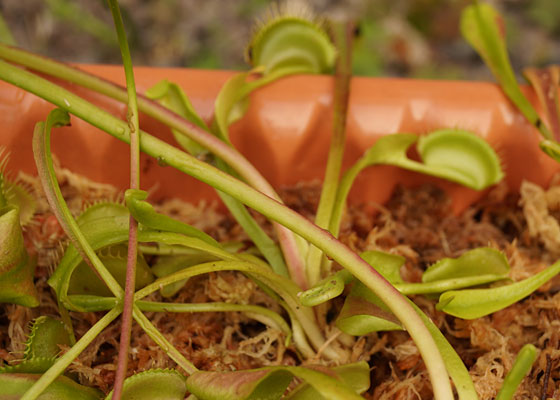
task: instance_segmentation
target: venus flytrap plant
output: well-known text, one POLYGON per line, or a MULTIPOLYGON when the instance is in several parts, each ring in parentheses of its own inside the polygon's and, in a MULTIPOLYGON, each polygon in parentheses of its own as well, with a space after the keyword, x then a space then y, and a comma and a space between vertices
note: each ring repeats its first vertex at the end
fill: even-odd
MULTIPOLYGON (((68 120, 68 115, 55 109, 49 117, 46 124, 39 123, 35 132, 34 144, 39 168, 43 173, 43 180, 48 197, 56 199, 54 203, 57 209, 56 211, 64 216, 66 225, 74 229, 73 235, 78 238, 76 242, 78 246, 82 247, 82 251, 94 254, 92 263, 98 268, 97 272, 109 282, 109 289, 114 279, 96 257, 91 247, 85 239, 78 225, 68 213, 63 199, 59 197, 60 193, 52 168, 52 161, 49 155, 49 140, 50 128, 58 124, 65 124, 68 120)), ((112 302, 112 309, 78 341, 75 345, 38 379, 22 398, 32 399, 46 389, 66 367, 95 337, 105 327, 122 312, 122 289, 118 288, 113 291, 117 295, 116 302, 112 302)), ((145 329, 147 329, 156 342, 166 346, 170 355, 178 364, 191 371, 190 363, 185 360, 157 333, 150 329, 149 322, 145 329)), ((95 212, 89 212, 87 220, 98 226, 101 218, 94 218, 90 215, 95 212)), ((135 318, 142 318, 141 312, 135 312, 135 318)), ((127 230, 125 224, 120 224, 127 230)), ((86 310, 83 308, 79 306, 79 310, 86 310)), ((66 288, 70 285, 66 282, 66 288)))
MULTIPOLYGON (((18 398, 24 394, 42 374, 48 370, 54 363, 62 345, 71 345, 71 339, 63 323, 51 317, 39 317, 33 322, 27 342, 24 354, 24 360, 16 365, 0 368, 0 384, 2 384, 2 391, 0 399, 18 398)), ((176 371, 166 370, 149 370, 128 378, 124 382, 123 399, 155 399, 163 393, 166 399, 182 400, 186 391, 185 378, 176 371)), ((74 380, 66 376, 59 376, 43 393, 43 397, 61 400, 100 400, 103 395, 100 391, 89 387, 77 384, 74 380)), ((111 399, 112 392, 107 398, 111 399)))
MULTIPOLYGON (((164 157, 169 165, 176 167, 228 193, 249 206, 275 220, 280 221, 294 231, 325 251, 330 256, 346 267, 369 287, 376 290, 387 302, 394 313, 403 323, 418 344, 432 377, 432 381, 437 398, 451 398, 451 393, 447 382, 445 368, 441 363, 438 350, 433 345, 433 340, 416 313, 406 301, 401 301, 397 291, 385 283, 379 277, 367 264, 347 248, 336 241, 329 235, 295 213, 268 197, 259 193, 230 177, 143 132, 140 143, 141 149, 155 157, 164 157)), ((66 103, 71 104, 71 112, 104 129, 121 140, 128 141, 127 128, 126 124, 106 113, 99 110, 75 95, 23 70, 1 63, 0 73, 4 79, 33 91, 60 106, 69 108, 66 103)), ((108 316, 114 317, 111 311, 108 316)))
POLYGON ((469 132, 456 129, 442 129, 420 137, 414 134, 395 134, 382 137, 350 168, 343 174, 337 196, 329 230, 338 237, 340 224, 348 194, 358 174, 367 167, 384 164, 396 166, 413 171, 446 179, 477 190, 483 189, 500 181, 503 177, 499 159, 491 147, 482 139, 469 132), (407 150, 415 143, 422 162, 415 161, 407 157, 407 150))
MULTIPOLYGON (((228 82, 218 97, 214 122, 209 128, 197 115, 187 97, 174 84, 162 83, 150 93, 177 113, 173 113, 140 96, 138 106, 169 125, 185 152, 172 147, 139 130, 133 117, 126 123, 97 108, 74 94, 28 72, 0 61, 0 77, 42 97, 131 145, 133 155, 138 153, 135 138, 141 150, 221 191, 234 215, 251 224, 245 205, 284 226, 278 231, 291 276, 297 283, 290 281, 271 255, 279 252, 273 243, 269 253, 266 237, 259 243, 258 232, 252 237, 271 266, 253 255, 230 252, 207 235, 189 226, 156 212, 146 200, 146 193, 133 188, 126 193, 126 207, 116 205, 93 207, 74 222, 66 209, 53 173, 48 143, 51 126, 68 123, 68 115, 56 109, 44 125, 40 124, 36 131, 35 152, 51 205, 74 240, 50 281, 61 304, 74 311, 110 311, 38 380, 24 398, 34 398, 51 383, 93 338, 125 309, 189 376, 187 383, 190 391, 202 398, 257 399, 263 386, 270 392, 271 384, 277 389, 270 398, 280 398, 294 375, 307 380, 307 386, 290 394, 288 398, 361 398, 356 394, 366 389, 367 366, 357 367, 360 384, 341 385, 332 369, 279 366, 235 373, 200 372, 174 348, 141 311, 199 312, 212 311, 239 311, 282 331, 289 341, 291 334, 302 359, 311 358, 321 350, 326 358, 341 360, 348 355, 337 346, 325 347, 327 343, 311 308, 339 295, 347 283, 354 285, 338 321, 348 331, 359 334, 379 329, 406 329, 416 343, 428 369, 436 399, 452 398, 448 377, 449 371, 461 399, 475 399, 476 394, 464 365, 441 333, 419 309, 399 293, 435 293, 503 279, 507 271, 501 258, 487 249, 457 260, 447 260, 432 268, 423 283, 413 284, 403 282, 398 272, 403 259, 379 253, 366 253, 359 257, 329 234, 281 204, 271 187, 239 157, 229 141, 228 126, 242 115, 253 90, 282 76, 299 72, 319 72, 331 65, 335 54, 327 38, 318 34, 316 25, 294 18, 284 18, 268 24, 250 45, 248 53, 255 66, 251 76, 242 72, 228 82), (215 271, 242 271, 284 308, 290 319, 291 327, 282 316, 258 306, 225 303, 195 304, 164 303, 143 300, 149 294, 166 288, 171 295, 191 277, 215 271), (129 221, 139 221, 137 240, 141 243, 156 243, 165 251, 198 255, 188 260, 162 266, 157 280, 142 282, 132 299, 136 262, 128 263, 126 296, 112 274, 95 254, 129 242, 129 254, 136 258, 136 246, 129 239, 129 221), (303 264, 294 266, 305 252, 306 245, 296 244, 297 234, 346 268, 321 282, 320 263, 310 262, 310 280, 319 284, 298 296, 307 283, 303 264), (72 291, 78 284, 72 281, 82 258, 89 261, 108 286, 109 291, 72 291), (487 258, 493 259, 490 271, 475 268, 465 274, 464 268, 487 258), (210 158, 198 144, 214 153, 216 158, 210 158), (365 305, 360 314, 352 301, 365 305), (196 158, 204 158, 215 164, 219 169, 196 158), (294 41, 302 45, 294 50, 289 47, 294 41), (238 175, 261 192, 238 180, 238 175), (374 313, 383 317, 368 323, 374 313)), ((389 164, 445 178, 478 189, 491 185, 502 177, 498 159, 485 142, 462 131, 442 130, 421 138, 408 134, 393 135, 378 141, 342 179, 334 204, 340 162, 334 162, 328 183, 333 183, 320 225, 329 227, 336 236, 348 192, 356 175, 368 165, 389 164), (422 163, 406 157, 408 148, 417 141, 422 163)), ((70 80, 125 101, 123 89, 50 61, 38 63, 39 58, 2 46, 0 56, 57 76, 67 74, 70 80)), ((341 158, 345 108, 349 75, 343 72, 337 81, 341 87, 336 109, 338 137, 333 143, 335 158, 341 158)), ((152 371, 132 379, 140 384, 136 395, 143 395, 142 385, 153 380, 157 388, 165 386, 164 373, 152 371)), ((169 398, 181 398, 181 378, 169 373, 177 392, 169 398)), ((159 248, 144 244, 140 248, 158 255, 159 248)), ((135 98, 131 79, 127 79, 128 96, 135 98)), ((117 380, 114 397, 118 397, 123 374, 117 380)), ((126 360, 126 344, 118 357, 126 360)), ((126 381, 123 387, 123 399, 128 397, 126 381)), ((128 109, 137 117, 134 104, 128 109)))
MULTIPOLYGON (((35 259, 29 255, 24 246, 22 227, 22 210, 32 215, 33 211, 26 210, 26 204, 32 208, 33 201, 25 201, 27 196, 24 190, 13 184, 8 182, 5 176, 5 170, 8 158, 4 153, 4 149, 0 147, 0 246, 2 253, 0 260, 0 302, 6 302, 18 304, 29 307, 35 307, 39 305, 38 295, 33 282, 33 278, 35 267, 35 259)), ((30 219, 30 217, 24 217, 23 220, 30 219)))
MULTIPOLYGON (((122 391, 122 398, 133 400, 148 400, 157 399, 180 400, 184 399, 187 389, 184 376, 175 370, 165 369, 157 369, 141 372, 130 377, 125 380, 122 391)), ((105 400, 109 400, 115 397, 113 391, 106 396, 105 400)))
POLYGON ((61 351, 61 346, 71 346, 73 342, 65 326, 62 322, 51 317, 41 316, 36 319, 32 322, 26 342, 22 360, 16 364, 0 367, 0 374, 41 374, 48 370, 55 362, 57 357, 61 351))

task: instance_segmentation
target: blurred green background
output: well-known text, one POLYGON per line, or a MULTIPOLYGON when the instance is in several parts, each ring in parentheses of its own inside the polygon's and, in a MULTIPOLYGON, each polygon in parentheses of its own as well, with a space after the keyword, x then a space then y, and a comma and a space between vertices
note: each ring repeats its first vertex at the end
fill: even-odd
MULTIPOLYGON (((449 79, 492 79, 489 72, 459 34, 458 24, 460 11, 470 0, 309 0, 308 2, 318 14, 342 11, 351 17, 361 21, 361 35, 355 46, 354 72, 359 75, 449 79)), ((271 1, 261 0, 121 0, 120 2, 129 35, 134 63, 138 65, 233 69, 244 69, 243 50, 248 41, 255 18, 263 15, 271 1)), ((120 63, 120 55, 114 36, 111 16, 104 0, 1 0, 0 5, 0 41, 11 41, 26 49, 64 61, 95 63, 120 63)), ((518 73, 525 65, 541 66, 552 63, 560 63, 560 0, 503 0, 489 2, 498 8, 505 17, 510 51, 514 67, 518 73)))

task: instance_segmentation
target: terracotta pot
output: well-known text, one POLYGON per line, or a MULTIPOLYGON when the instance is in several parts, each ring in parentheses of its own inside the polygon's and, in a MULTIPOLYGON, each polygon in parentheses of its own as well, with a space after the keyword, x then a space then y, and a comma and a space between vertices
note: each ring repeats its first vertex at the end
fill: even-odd
MULTIPOLYGON (((345 166, 349 165, 381 136, 398 132, 426 133, 439 128, 455 127, 473 131, 485 138, 497 151, 501 158, 509 187, 516 191, 524 178, 545 186, 560 166, 541 152, 538 147, 539 135, 512 106, 495 84, 475 82, 426 81, 383 78, 353 78, 348 121, 345 166)), ((232 140, 238 148, 263 174, 275 186, 321 178, 326 160, 330 133, 333 78, 326 76, 298 76, 284 79, 254 93, 247 115, 232 127, 232 140)), ((126 145, 73 117, 71 128, 58 129, 53 135, 53 150, 63 166, 100 182, 106 182, 125 188, 128 182, 128 151, 126 145)), ((31 151, 31 137, 35 122, 44 120, 53 106, 17 88, 0 82, 0 121, 3 131, 0 137, 0 146, 7 146, 12 153, 10 169, 34 174, 35 168, 31 151)), ((135 69, 138 90, 142 92, 162 79, 167 79, 181 85, 203 118, 211 119, 214 100, 221 86, 234 73, 226 71, 207 71, 183 69, 143 68, 135 69)), ((412 185, 430 181, 442 186, 453 197, 455 210, 459 211, 483 195, 453 184, 391 167, 372 167, 360 176, 351 197, 352 201, 374 200, 381 203, 386 200, 397 183, 412 185)), ((212 189, 169 167, 160 167, 154 159, 142 157, 142 185, 144 189, 155 188, 152 199, 156 201, 164 197, 175 196, 195 202, 217 198, 212 189)), ((81 68, 118 83, 125 82, 122 67, 82 65, 81 68)), ((173 140, 167 128, 150 118, 142 115, 141 128, 169 142, 173 140)), ((97 95, 88 94, 88 98, 124 118, 125 106, 97 95)), ((528 90, 527 95, 534 103, 535 95, 528 90)))

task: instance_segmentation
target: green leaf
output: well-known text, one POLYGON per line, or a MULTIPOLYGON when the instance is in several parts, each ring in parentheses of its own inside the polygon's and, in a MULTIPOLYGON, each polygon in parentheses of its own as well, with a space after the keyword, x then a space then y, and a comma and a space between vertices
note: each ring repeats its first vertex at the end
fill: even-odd
POLYGON ((219 248, 220 246, 217 241, 210 236, 196 228, 165 215, 156 212, 151 204, 144 200, 147 198, 147 192, 135 189, 128 189, 125 193, 125 200, 131 214, 138 222, 147 227, 156 230, 179 233, 191 237, 197 238, 219 248))
POLYGON ((397 166, 414 171, 446 179, 477 190, 481 190, 500 181, 503 177, 499 159, 493 149, 481 138, 471 132, 455 129, 442 129, 421 137, 411 134, 398 134, 385 136, 377 141, 366 153, 360 163, 363 168, 370 165, 385 164, 397 166), (417 148, 423 163, 412 160, 407 157, 407 149, 418 140, 417 148))
MULTIPOLYGON (((350 387, 355 392, 360 394, 368 390, 370 386, 370 368, 366 361, 338 366, 331 369, 330 372, 336 374, 336 377, 350 387)), ((302 383, 286 396, 286 400, 327 400, 330 398, 321 396, 313 387, 307 383, 302 383)))
POLYGON ((324 279, 312 288, 297 294, 300 300, 300 301, 304 306, 313 307, 323 303, 340 295, 344 290, 345 285, 354 280, 352 275, 347 270, 341 270, 333 275, 324 279))
POLYGON ((387 306, 372 292, 360 282, 355 282, 350 293, 346 298, 342 309, 335 323, 338 328, 349 335, 359 336, 374 332, 380 331, 403 330, 402 326, 397 318, 389 311, 387 306))
POLYGON ((490 145, 484 140, 478 136, 469 132, 455 129, 443 129, 420 137, 417 147, 425 167, 416 169, 419 172, 443 178, 463 185, 476 190, 480 190, 497 183, 504 177, 500 164, 500 160, 490 145))
MULTIPOLYGON (((112 296, 111 292, 104 283, 86 263, 82 261, 76 268, 70 280, 68 294, 78 294, 104 296, 112 296)), ((122 244, 118 244, 97 250, 98 257, 118 283, 124 288, 126 277, 126 271, 128 246, 122 244)), ((136 265, 135 290, 142 288, 154 281, 154 277, 142 254, 138 252, 136 265)))
POLYGON ((365 154, 359 162, 361 169, 371 165, 384 164, 393 165, 414 171, 443 178, 477 190, 483 189, 500 181, 503 177, 499 159, 491 147, 483 139, 469 132, 455 129, 442 129, 419 138, 412 134, 398 134, 385 136, 377 141, 365 154), (418 140, 417 148, 423 163, 412 160, 407 157, 407 149, 418 140))
MULTIPOLYGON (((94 219, 79 226, 92 250, 96 250, 128 241, 128 231, 129 217, 125 215, 118 215, 94 219)), ((67 249, 55 271, 48 281, 49 285, 54 289, 60 302, 70 309, 78 311, 93 311, 93 309, 85 309, 72 302, 68 296, 68 292, 71 286, 70 281, 77 267, 82 260, 74 245, 70 245, 67 249)), ((180 245, 192 249, 204 252, 221 259, 236 259, 233 255, 219 248, 211 245, 197 238, 188 237, 181 234, 166 232, 157 232, 145 227, 138 232, 138 242, 161 243, 165 245, 180 245)))
POLYGON ((379 251, 365 251, 360 254, 360 257, 366 261, 370 265, 386 279, 393 284, 399 283, 403 282, 400 273, 400 269, 405 262, 405 258, 401 256, 379 251))
POLYGON ((101 202, 90 206, 81 213, 76 220, 79 226, 82 226, 102 218, 115 217, 126 217, 128 218, 130 214, 128 208, 123 205, 118 203, 108 202, 101 202))
POLYGON ((442 294, 436 307, 440 310, 457 317, 465 319, 472 319, 479 318, 505 308, 529 295, 555 276, 560 272, 560 260, 551 266, 527 279, 511 284, 493 288, 479 289, 455 290, 448 291, 442 294))
POLYGON ((330 71, 334 66, 336 55, 336 50, 321 25, 306 17, 310 11, 290 10, 288 4, 285 9, 281 10, 267 22, 261 25, 260 29, 256 32, 246 51, 248 61, 256 68, 263 69, 265 74, 277 73, 285 69, 299 69, 301 73, 324 73, 330 71))
POLYGON ((0 209, 0 249, 2 249, 2 257, 0 257, 0 302, 12 303, 22 305, 28 307, 35 307, 39 305, 39 298, 33 281, 35 268, 35 259, 29 256, 24 246, 22 228, 21 230, 18 208, 11 206, 7 206, 0 209))
MULTIPOLYGON (((194 254, 188 255, 166 256, 159 256, 156 262, 152 267, 152 272, 159 278, 167 276, 188 267, 210 261, 219 259, 203 252, 197 252, 194 254)), ((188 280, 184 279, 175 283, 161 287, 160 292, 163 297, 170 297, 174 295, 185 285, 188 280)))
POLYGON ((367 167, 381 164, 398 166, 402 168, 452 181, 476 190, 481 190, 498 182, 504 177, 498 156, 489 144, 481 138, 471 132, 455 129, 442 129, 420 137, 414 134, 402 133, 385 136, 377 140, 351 168, 346 171, 342 177, 329 230, 337 237, 347 197, 354 182, 359 173, 367 167), (418 162, 407 157, 408 148, 418 141, 417 149, 422 161, 418 162))
MULTIPOLYGON (((402 326, 398 320, 390 311, 380 298, 359 281, 355 281, 351 290, 336 321, 336 326, 344 332, 353 335, 358 336, 378 331, 399 330, 403 330, 402 326)), ((378 251, 367 251, 360 254, 363 259, 392 284, 401 283, 400 268, 406 260, 400 256, 378 251)))
MULTIPOLYGON (((175 370, 165 369, 156 369, 140 372, 125 379, 121 400, 184 400, 187 389, 185 381, 185 377, 175 370)), ((111 400, 113 391, 106 396, 105 400, 111 400)))
POLYGON ((249 104, 248 92, 246 90, 248 84, 247 81, 248 73, 239 73, 230 78, 222 87, 215 101, 214 114, 214 130, 217 136, 227 143, 231 143, 229 137, 229 125, 241 118, 247 109, 249 104))
MULTIPOLYGON (((521 91, 510 62, 506 47, 504 22, 501 16, 490 4, 476 2, 464 9, 461 16, 460 29, 463 36, 479 54, 490 69, 508 97, 519 109, 531 124, 536 125, 540 119, 534 108, 521 91)), ((551 139, 551 134, 542 123, 541 132, 545 138, 551 139)))
POLYGON ((501 276, 505 276, 509 273, 510 267, 506 257, 502 252, 491 248, 484 247, 471 250, 466 252, 457 258, 445 258, 441 259, 426 269, 422 277, 422 282, 432 282, 442 280, 490 274, 501 276))
POLYGON ((40 316, 34 320, 29 335, 23 357, 27 360, 38 358, 53 358, 58 356, 61 350, 60 345, 72 346, 72 340, 63 323, 56 319, 46 316, 40 316))
POLYGON ((518 387, 524 378, 529 372, 533 364, 537 357, 537 350, 535 346, 531 344, 525 344, 519 352, 510 371, 507 373, 502 386, 495 400, 511 400, 513 397, 518 387))
MULTIPOLYGON (((120 215, 118 216, 111 216, 89 220, 80 224, 79 228, 83 233, 83 235, 94 251, 106 247, 124 242, 128 240, 128 233, 129 215, 120 215)), ((54 272, 47 282, 55 291, 59 300, 66 306, 71 306, 67 302, 67 294, 70 284, 70 280, 75 269, 82 261, 80 254, 73 245, 69 245, 54 272)))
MULTIPOLYGON (((98 400, 103 396, 101 392, 95 389, 81 385, 64 376, 60 376, 50 384, 42 394, 37 397, 38 400, 98 400)), ((0 400, 7 400, 18 399, 42 376, 39 374, 9 373, 0 373, 0 386, 2 390, 0 394, 0 400)))
POLYGON ((16 183, 5 180, 4 188, 5 190, 5 196, 8 204, 18 208, 20 216, 20 224, 24 227, 31 222, 37 208, 37 203, 33 196, 22 186, 16 183))
MULTIPOLYGON (((150 99, 158 100, 162 105, 178 114, 202 129, 209 131, 208 126, 196 112, 189 99, 180 86, 167 80, 162 80, 144 93, 150 99)), ((172 129, 172 134, 179 144, 189 153, 196 157, 208 152, 205 148, 175 129, 172 129)))
MULTIPOLYGON (((83 234, 77 222, 71 213, 61 192, 55 173, 50 147, 50 135, 53 127, 69 126, 70 122, 69 113, 61 109, 53 109, 48 116, 46 122, 40 122, 35 125, 32 142, 35 161, 41 183, 50 207, 64 231, 72 242, 72 246, 89 264, 103 280, 115 296, 120 296, 124 293, 121 288, 99 259, 83 234)), ((65 297, 67 287, 64 291, 65 297)))
POLYGON ((363 399, 353 389, 346 384, 342 380, 335 372, 324 367, 297 367, 276 366, 252 370, 229 372, 211 372, 199 371, 187 378, 187 386, 189 391, 201 400, 273 400, 280 399, 294 376, 305 380, 321 397, 333 400, 342 400, 363 399))
POLYGON ((30 359, 25 359, 18 363, 19 364, 5 366, 0 368, 0 374, 6 373, 29 374, 41 374, 47 371, 55 362, 57 358, 51 357, 47 358, 43 357, 37 357, 30 359))

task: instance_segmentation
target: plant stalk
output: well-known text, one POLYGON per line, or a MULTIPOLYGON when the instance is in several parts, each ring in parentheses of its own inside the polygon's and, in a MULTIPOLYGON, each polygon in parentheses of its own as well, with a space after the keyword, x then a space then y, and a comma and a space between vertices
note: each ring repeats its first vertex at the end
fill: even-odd
MULTIPOLYGON (((134 190, 140 190, 140 146, 139 133, 140 133, 137 101, 134 75, 130 51, 119 6, 117 0, 107 0, 113 17, 121 52, 125 74, 128 99, 127 108, 127 118, 130 141, 130 188, 134 190)), ((121 329, 117 367, 112 399, 117 400, 121 399, 124 382, 126 376, 131 335, 137 258, 137 250, 138 242, 137 237, 138 223, 131 214, 129 220, 129 231, 126 272, 121 329)))
MULTIPOLYGON (((352 47, 354 24, 350 22, 331 22, 331 28, 335 44, 339 52, 336 67, 335 87, 333 99, 333 126, 332 135, 323 185, 315 220, 315 224, 321 228, 328 229, 337 194, 346 138, 346 123, 352 72, 352 47)), ((316 284, 321 280, 321 269, 322 253, 316 246, 310 246, 307 258, 307 275, 310 287, 316 284)))
POLYGON ((199 370, 179 352, 161 333, 140 310, 135 304, 133 307, 133 316, 136 321, 154 342, 162 348, 166 353, 172 359, 186 372, 190 375, 199 370))

